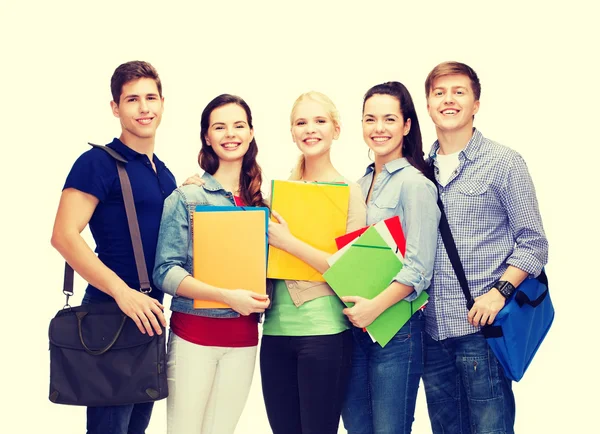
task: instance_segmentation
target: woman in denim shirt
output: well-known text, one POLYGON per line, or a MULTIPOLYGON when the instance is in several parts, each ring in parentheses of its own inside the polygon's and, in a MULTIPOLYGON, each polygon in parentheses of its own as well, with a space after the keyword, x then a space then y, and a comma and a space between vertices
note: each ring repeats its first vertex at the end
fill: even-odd
POLYGON ((177 189, 165 200, 158 241, 156 261, 153 277, 155 284, 165 292, 173 296, 167 364, 169 391, 167 402, 167 427, 169 433, 184 434, 233 433, 248 396, 253 374, 258 341, 258 316, 269 304, 268 297, 244 289, 226 290, 209 285, 192 276, 192 244, 191 221, 196 205, 234 206, 239 205, 264 206, 261 190, 261 169, 256 162, 257 146, 254 136, 251 113, 247 104, 239 97, 225 94, 212 99, 201 115, 201 136, 202 146, 199 156, 199 165, 205 172, 202 177, 203 185, 187 185, 177 189), (213 300, 228 304, 233 309, 193 309, 193 299, 213 300))
POLYGON ((413 420, 419 382, 423 371, 423 343, 424 315, 418 310, 383 349, 361 329, 371 324, 387 308, 402 300, 412 301, 429 286, 432 275, 440 213, 437 204, 437 189, 429 178, 429 169, 424 160, 418 119, 411 96, 405 86, 398 82, 389 82, 372 87, 365 95, 363 105, 363 138, 376 158, 359 181, 367 206, 367 224, 373 224, 393 216, 399 216, 406 239, 406 250, 403 267, 387 289, 371 300, 360 297, 342 297, 343 301, 356 303, 344 311, 353 325, 354 344, 351 379, 342 414, 344 424, 349 434, 385 433, 390 434, 410 433, 413 420))

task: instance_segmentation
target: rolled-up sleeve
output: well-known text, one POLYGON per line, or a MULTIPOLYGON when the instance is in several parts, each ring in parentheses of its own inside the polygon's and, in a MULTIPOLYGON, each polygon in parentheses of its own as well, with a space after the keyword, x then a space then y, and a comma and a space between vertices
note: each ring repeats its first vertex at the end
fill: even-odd
POLYGON ((501 191, 501 201, 507 213, 509 224, 515 243, 515 247, 512 253, 505 262, 534 276, 538 276, 548 260, 548 242, 544 231, 534 186, 525 162, 521 156, 517 154, 512 159, 504 185, 501 191))
POLYGON ((433 184, 424 177, 421 179, 407 180, 402 188, 401 197, 398 206, 402 208, 403 219, 402 223, 406 241, 406 249, 403 266, 394 280, 405 285, 413 287, 414 291, 405 298, 406 301, 413 301, 420 295, 422 291, 428 288, 432 278, 434 261, 437 243, 437 234, 440 217, 440 211, 437 205, 437 190, 433 184))
POLYGON ((183 196, 176 189, 165 201, 160 226, 153 279, 155 285, 165 293, 176 296, 176 292, 182 280, 191 274, 185 268, 191 243, 189 227, 189 214, 183 196))

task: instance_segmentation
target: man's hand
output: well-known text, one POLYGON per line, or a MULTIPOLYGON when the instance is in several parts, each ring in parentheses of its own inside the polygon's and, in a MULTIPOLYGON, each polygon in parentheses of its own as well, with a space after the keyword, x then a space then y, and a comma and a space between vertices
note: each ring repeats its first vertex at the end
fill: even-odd
POLYGON ((352 307, 343 309, 343 312, 354 326, 360 328, 364 328, 370 325, 382 312, 375 301, 358 296, 345 296, 340 299, 346 303, 355 303, 352 307))
POLYGON ((474 299, 474 304, 468 314, 468 322, 474 326, 483 326, 487 324, 492 324, 499 311, 504 307, 506 299, 500 293, 496 288, 492 288, 490 291, 474 299))
POLYGON ((235 290, 223 290, 223 296, 225 303, 229 305, 235 311, 242 315, 247 316, 253 313, 263 313, 267 307, 268 308, 270 302, 268 296, 263 294, 259 294, 248 290, 237 289, 235 290))
POLYGON ((196 173, 185 180, 182 186, 194 184, 192 185, 196 185, 200 187, 204 185, 205 185, 205 183, 202 179, 200 175, 196 173))
POLYGON ((122 311, 135 322, 140 332, 144 334, 147 332, 149 336, 154 336, 153 328, 159 336, 162 332, 161 323, 163 327, 166 327, 167 323, 163 313, 164 306, 155 299, 131 288, 127 288, 119 292, 114 295, 115 300, 122 311))

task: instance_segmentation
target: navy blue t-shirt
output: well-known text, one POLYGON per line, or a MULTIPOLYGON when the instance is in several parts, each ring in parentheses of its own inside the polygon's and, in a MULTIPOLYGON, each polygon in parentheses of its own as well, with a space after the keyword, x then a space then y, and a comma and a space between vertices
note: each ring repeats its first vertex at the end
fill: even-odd
MULTIPOLYGON (((97 197, 99 202, 90 220, 89 225, 96 244, 96 252, 101 261, 133 289, 140 288, 133 250, 116 163, 114 159, 101 149, 92 148, 80 156, 74 164, 66 180, 64 188, 73 188, 97 197)), ((175 178, 163 162, 154 155, 155 173, 148 157, 133 150, 116 138, 108 146, 122 155, 127 161, 126 170, 130 178, 148 273, 150 280, 153 272, 157 242, 164 201, 176 187, 175 178)), ((113 298, 89 284, 85 294, 94 301, 109 301, 113 298)), ((163 294, 151 281, 152 290, 148 295, 162 302, 163 294)))

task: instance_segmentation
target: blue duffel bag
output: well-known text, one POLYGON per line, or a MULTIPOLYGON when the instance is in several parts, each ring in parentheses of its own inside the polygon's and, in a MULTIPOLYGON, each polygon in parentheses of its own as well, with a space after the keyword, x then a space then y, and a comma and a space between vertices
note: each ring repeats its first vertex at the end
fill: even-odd
POLYGON ((483 334, 509 379, 516 381, 521 379, 550 328, 554 318, 554 310, 548 289, 548 280, 544 270, 536 279, 531 277, 523 281, 507 300, 505 306, 497 315, 492 325, 482 327, 483 334))

